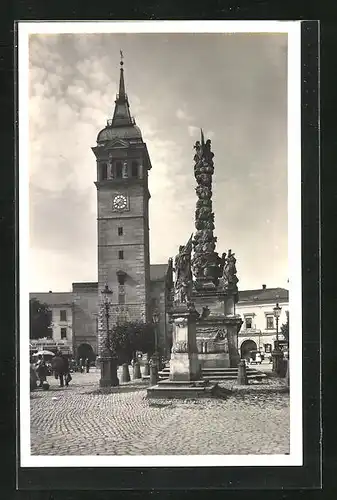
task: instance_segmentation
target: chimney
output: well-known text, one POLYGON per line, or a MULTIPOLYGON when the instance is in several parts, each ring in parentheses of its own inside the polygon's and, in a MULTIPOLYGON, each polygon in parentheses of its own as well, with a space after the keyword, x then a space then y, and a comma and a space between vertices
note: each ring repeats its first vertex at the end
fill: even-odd
POLYGON ((266 284, 262 284, 262 289, 265 290, 266 290, 266 284))

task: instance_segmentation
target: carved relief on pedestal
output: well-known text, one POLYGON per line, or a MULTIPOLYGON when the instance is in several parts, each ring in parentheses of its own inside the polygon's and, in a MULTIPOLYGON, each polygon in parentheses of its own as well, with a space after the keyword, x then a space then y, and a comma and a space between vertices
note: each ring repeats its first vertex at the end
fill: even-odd
POLYGON ((188 346, 188 342, 179 341, 174 344, 172 348, 172 352, 173 354, 178 353, 188 353, 189 351, 188 346))

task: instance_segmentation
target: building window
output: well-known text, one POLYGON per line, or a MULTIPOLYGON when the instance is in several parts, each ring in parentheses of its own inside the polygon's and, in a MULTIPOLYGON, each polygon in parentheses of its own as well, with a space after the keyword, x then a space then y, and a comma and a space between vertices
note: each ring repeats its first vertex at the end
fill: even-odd
POLYGON ((266 328, 269 329, 274 329, 274 317, 271 315, 267 316, 266 317, 266 328))
POLYGON ((61 328, 61 339, 66 339, 67 337, 67 328, 61 328))
POLYGON ((106 180, 107 178, 107 165, 106 163, 102 163, 101 165, 100 163, 100 180, 106 180))
POLYGON ((60 310, 60 321, 64 322, 67 321, 67 311, 65 310, 60 310))
POLYGON ((138 176, 138 163, 135 161, 132 162, 131 170, 131 174, 133 178, 137 178, 138 176))
POLYGON ((116 162, 116 178, 122 178, 123 176, 123 166, 121 161, 117 161, 119 162, 116 162))
POLYGON ((245 325, 246 329, 252 329, 252 317, 245 317, 245 325))
POLYGON ((123 227, 118 227, 118 235, 121 236, 123 235, 123 227))
POLYGON ((119 250, 118 255, 118 256, 120 260, 124 259, 124 252, 123 250, 119 250))

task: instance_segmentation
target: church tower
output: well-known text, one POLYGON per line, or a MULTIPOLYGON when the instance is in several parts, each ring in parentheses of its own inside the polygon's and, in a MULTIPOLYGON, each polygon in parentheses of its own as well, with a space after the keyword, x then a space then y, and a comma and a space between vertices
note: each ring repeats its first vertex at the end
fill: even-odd
POLYGON ((128 97, 125 90, 123 61, 121 52, 119 91, 116 97, 113 118, 107 120, 107 126, 97 135, 97 145, 92 149, 96 157, 97 167, 97 206, 98 254, 98 284, 99 304, 101 300, 101 292, 107 283, 113 293, 111 297, 111 325, 119 321, 148 320, 149 312, 150 269, 149 250, 149 207, 148 171, 152 168, 146 145, 142 138, 141 132, 130 113, 128 97))

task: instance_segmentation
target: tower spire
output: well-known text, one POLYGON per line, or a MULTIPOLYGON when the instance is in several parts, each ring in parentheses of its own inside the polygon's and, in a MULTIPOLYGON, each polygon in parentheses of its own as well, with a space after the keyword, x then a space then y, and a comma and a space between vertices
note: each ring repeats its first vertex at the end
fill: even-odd
POLYGON ((124 61, 123 63, 124 56, 122 50, 120 50, 120 71, 119 92, 116 97, 115 103, 115 107, 113 116, 112 120, 108 120, 108 126, 114 128, 118 127, 131 126, 135 125, 135 120, 131 116, 129 108, 129 104, 127 95, 125 90, 124 73, 124 61))
POLYGON ((123 58, 124 58, 122 50, 120 50, 120 77, 119 88, 119 92, 118 96, 119 100, 125 99, 126 98, 125 89, 124 77, 124 73, 123 64, 124 66, 123 58))

